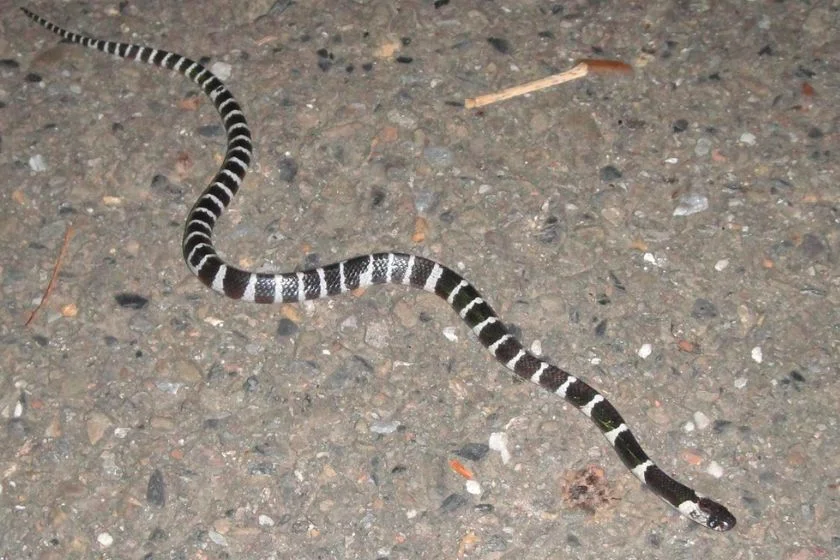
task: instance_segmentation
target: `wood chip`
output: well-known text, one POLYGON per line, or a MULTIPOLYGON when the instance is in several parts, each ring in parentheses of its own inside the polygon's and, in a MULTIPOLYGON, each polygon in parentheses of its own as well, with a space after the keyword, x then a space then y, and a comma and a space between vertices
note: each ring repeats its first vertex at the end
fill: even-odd
POLYGON ((455 459, 450 459, 449 464, 450 468, 455 472, 468 480, 472 480, 474 477, 473 473, 459 461, 455 459))
POLYGON ((414 233, 412 236, 412 243, 421 243, 426 240, 426 235, 428 231, 428 223, 426 219, 421 216, 417 216, 415 220, 415 226, 414 233))
POLYGON ((677 342, 677 345, 680 351, 693 354, 699 354, 701 350, 699 344, 685 339, 682 339, 677 342))
POLYGON ((72 303, 65 305, 61 307, 61 315, 64 317, 71 318, 77 316, 78 312, 78 309, 76 305, 72 303))

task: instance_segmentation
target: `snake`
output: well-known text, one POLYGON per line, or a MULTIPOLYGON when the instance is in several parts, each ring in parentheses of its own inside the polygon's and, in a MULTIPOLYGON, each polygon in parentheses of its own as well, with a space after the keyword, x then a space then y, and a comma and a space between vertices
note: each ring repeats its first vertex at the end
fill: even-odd
POLYGON ((198 62, 174 52, 133 44, 99 39, 65 29, 25 8, 21 8, 26 16, 67 41, 125 59, 137 61, 177 72, 194 82, 209 98, 220 116, 226 135, 226 152, 219 169, 189 211, 182 237, 183 256, 190 271, 209 288, 232 299, 264 304, 300 302, 333 296, 374 285, 391 284, 410 286, 436 295, 448 303, 492 356, 515 375, 561 397, 590 419, 603 434, 625 466, 651 491, 690 520, 718 532, 728 531, 736 525, 736 518, 724 505, 700 494, 666 474, 645 452, 619 412, 602 394, 582 379, 532 353, 518 340, 476 288, 455 270, 423 256, 399 252, 378 252, 300 271, 273 273, 244 270, 225 261, 218 253, 213 242, 213 228, 240 189, 253 155, 252 135, 242 109, 227 86, 214 74, 198 62))

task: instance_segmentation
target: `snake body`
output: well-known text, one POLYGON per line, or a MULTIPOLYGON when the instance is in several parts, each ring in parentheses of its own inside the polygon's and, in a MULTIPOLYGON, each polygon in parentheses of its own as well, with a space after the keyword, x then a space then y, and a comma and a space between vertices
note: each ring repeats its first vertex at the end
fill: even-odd
POLYGON ((495 359, 515 374, 563 398, 594 422, 629 470, 654 493, 689 519, 717 531, 728 531, 736 525, 736 519, 724 506, 670 477, 649 458, 616 408, 601 394, 583 380, 529 352, 509 330, 475 287, 450 268, 422 256, 393 252, 386 252, 364 255, 308 270, 273 274, 243 270, 224 261, 215 250, 212 238, 214 226, 238 191, 252 158, 251 134, 241 107, 221 80, 199 63, 178 54, 144 46, 97 39, 65 29, 22 7, 28 17, 66 40, 113 55, 176 71, 193 81, 210 99, 219 113, 226 132, 227 148, 221 167, 189 211, 183 235, 183 255, 189 268, 205 285, 230 298, 259 303, 299 302, 333 296, 374 284, 400 284, 422 289, 446 300, 495 359))

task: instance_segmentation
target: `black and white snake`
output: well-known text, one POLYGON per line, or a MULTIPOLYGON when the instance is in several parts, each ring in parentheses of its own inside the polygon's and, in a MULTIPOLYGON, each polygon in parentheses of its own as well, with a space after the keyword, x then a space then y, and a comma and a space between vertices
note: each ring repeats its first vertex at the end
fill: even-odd
POLYGON ((341 294, 361 287, 387 283, 409 285, 435 294, 448 302, 492 355, 516 375, 562 397, 592 420, 611 444, 628 469, 655 493, 689 519, 717 531, 728 531, 736 525, 736 519, 725 507, 671 478, 649 459, 615 407, 598 392, 584 381, 528 352, 510 332, 477 290, 460 275, 447 267, 421 256, 390 252, 365 255, 305 271, 276 274, 249 272, 228 264, 217 254, 212 241, 213 227, 239 190, 252 156, 251 134, 240 106, 225 85, 202 65, 181 55, 153 48, 96 39, 63 29, 22 7, 28 17, 67 40, 110 54, 177 71, 196 83, 211 100, 221 116, 227 139, 226 155, 218 172, 193 206, 187 219, 183 237, 183 255, 191 271, 208 287, 231 298, 260 303, 297 302, 341 294))

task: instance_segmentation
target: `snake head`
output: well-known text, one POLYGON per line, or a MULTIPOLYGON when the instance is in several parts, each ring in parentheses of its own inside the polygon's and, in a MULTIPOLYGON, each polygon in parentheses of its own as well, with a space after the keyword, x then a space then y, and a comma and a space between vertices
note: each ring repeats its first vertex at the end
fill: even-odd
POLYGON ((722 505, 710 499, 703 497, 698 500, 699 515, 703 519, 696 519, 707 527, 716 531, 725 532, 733 528, 736 524, 736 518, 722 505))

